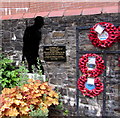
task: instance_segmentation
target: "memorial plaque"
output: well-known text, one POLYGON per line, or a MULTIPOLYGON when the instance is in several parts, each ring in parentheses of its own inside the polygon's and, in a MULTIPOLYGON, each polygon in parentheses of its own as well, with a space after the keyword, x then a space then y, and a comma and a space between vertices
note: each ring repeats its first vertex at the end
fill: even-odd
POLYGON ((66 47, 64 46, 44 46, 43 48, 43 52, 44 60, 47 61, 64 61, 65 63, 66 59, 66 47))

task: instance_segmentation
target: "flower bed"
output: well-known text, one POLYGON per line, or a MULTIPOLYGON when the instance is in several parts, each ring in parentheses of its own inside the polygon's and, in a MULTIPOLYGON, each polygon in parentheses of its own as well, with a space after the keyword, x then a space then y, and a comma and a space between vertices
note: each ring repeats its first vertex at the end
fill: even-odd
MULTIPOLYGON (((43 83, 39 80, 37 80, 29 79, 27 84, 22 85, 24 86, 19 87, 9 88, 5 88, 2 90, 2 94, 0 96, 1 101, 0 108, 0 117, 7 116, 5 117, 14 116, 34 116, 35 114, 35 110, 43 111, 40 113, 42 113, 41 116, 47 116, 48 114, 48 109, 53 103, 53 105, 57 105, 59 104, 58 100, 59 98, 58 93, 57 93, 54 91, 52 89, 48 84, 47 82, 43 82, 43 83)), ((39 115, 40 117, 40 114, 39 115)))

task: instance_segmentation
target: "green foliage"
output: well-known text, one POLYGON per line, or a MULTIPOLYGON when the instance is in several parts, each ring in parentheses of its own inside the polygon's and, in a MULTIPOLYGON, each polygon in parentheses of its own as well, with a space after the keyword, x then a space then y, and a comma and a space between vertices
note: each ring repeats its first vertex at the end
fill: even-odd
POLYGON ((0 83, 3 89, 4 88, 12 88, 16 86, 20 86, 26 82, 26 79, 28 79, 25 73, 29 72, 25 69, 25 67, 23 66, 19 66, 17 69, 16 66, 13 65, 13 60, 11 60, 6 57, 2 55, 0 55, 0 83))
POLYGON ((41 67, 41 64, 39 58, 37 58, 37 67, 34 65, 32 65, 33 74, 34 73, 39 73, 37 74, 42 75, 42 71, 40 67, 41 67))
POLYGON ((40 104, 39 107, 37 110, 34 110, 34 106, 32 105, 30 105, 30 111, 32 112, 29 112, 29 115, 35 117, 33 116, 37 117, 40 116, 44 116, 44 118, 46 117, 47 118, 49 110, 47 108, 45 109, 43 110, 45 111, 41 110, 42 106, 40 104))
POLYGON ((56 109, 58 109, 62 111, 64 116, 66 116, 70 113, 69 112, 66 108, 64 108, 63 102, 61 101, 60 101, 59 105, 56 106, 56 109))
POLYGON ((66 108, 66 110, 64 110, 63 114, 65 115, 63 116, 67 116, 69 113, 69 112, 66 108))
POLYGON ((62 95, 61 96, 60 92, 58 92, 60 100, 59 98, 59 104, 55 106, 55 110, 56 109, 60 110, 63 114, 64 116, 68 116, 69 112, 70 111, 66 109, 63 104, 62 95))
POLYGON ((59 105, 56 106, 56 109, 63 110, 63 102, 60 102, 59 105))

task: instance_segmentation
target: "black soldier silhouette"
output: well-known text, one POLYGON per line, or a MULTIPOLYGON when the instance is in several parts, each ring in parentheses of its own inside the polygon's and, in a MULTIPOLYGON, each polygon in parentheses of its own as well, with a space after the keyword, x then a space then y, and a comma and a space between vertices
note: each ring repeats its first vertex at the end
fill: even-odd
POLYGON ((33 25, 26 28, 24 33, 23 40, 23 55, 22 59, 24 62, 25 58, 26 58, 28 65, 28 69, 31 74, 33 72, 32 67, 32 65, 34 65, 38 70, 39 66, 42 71, 42 74, 44 74, 44 69, 42 65, 40 60, 38 60, 39 54, 38 55, 39 50, 39 46, 41 39, 41 29, 44 24, 44 18, 40 16, 38 16, 33 20, 35 21, 33 25), (40 65, 37 64, 39 63, 40 65))

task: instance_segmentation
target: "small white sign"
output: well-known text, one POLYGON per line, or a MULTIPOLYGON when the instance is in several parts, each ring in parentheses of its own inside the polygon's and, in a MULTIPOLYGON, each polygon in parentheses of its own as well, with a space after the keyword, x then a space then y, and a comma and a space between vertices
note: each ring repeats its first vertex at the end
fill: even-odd
POLYGON ((102 41, 107 39, 109 35, 108 34, 105 30, 104 32, 103 32, 100 34, 98 34, 99 41, 100 39, 102 41))
POLYGON ((88 70, 94 70, 96 65, 96 58, 94 57, 88 57, 88 61, 87 64, 88 70))
POLYGON ((95 29, 95 31, 99 34, 101 34, 104 30, 105 28, 99 24, 98 24, 95 29))
POLYGON ((94 78, 88 78, 87 80, 87 84, 95 85, 94 84, 94 78))
POLYGON ((88 57, 88 63, 91 64, 97 64, 95 63, 96 59, 95 57, 88 57))

